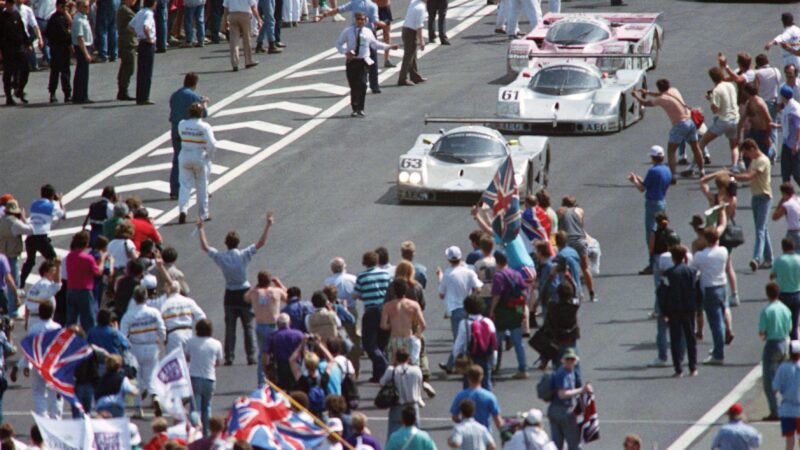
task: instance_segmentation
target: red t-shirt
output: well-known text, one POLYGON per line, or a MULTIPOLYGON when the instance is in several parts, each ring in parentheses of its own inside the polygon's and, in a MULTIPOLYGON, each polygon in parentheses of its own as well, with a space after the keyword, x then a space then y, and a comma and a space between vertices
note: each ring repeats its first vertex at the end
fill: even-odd
POLYGON ((143 446, 143 450, 164 450, 164 445, 169 439, 166 433, 159 433, 151 438, 149 442, 143 446))
POLYGON ((99 270, 97 263, 92 255, 85 251, 79 250, 73 250, 68 253, 65 260, 67 275, 67 289, 85 289, 92 290, 94 287, 94 277, 98 274, 99 270))
POLYGON ((162 238, 150 220, 143 218, 134 218, 130 220, 135 229, 134 234, 131 239, 138 251, 140 248, 142 241, 149 239, 156 243, 160 243, 162 238))

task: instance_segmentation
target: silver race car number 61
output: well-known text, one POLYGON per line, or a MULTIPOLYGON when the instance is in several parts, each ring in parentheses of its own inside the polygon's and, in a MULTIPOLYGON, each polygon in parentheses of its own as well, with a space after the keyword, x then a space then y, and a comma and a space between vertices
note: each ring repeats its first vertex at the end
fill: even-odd
POLYGON ((513 90, 503 90, 501 93, 501 100, 508 101, 514 101, 518 100, 519 96, 519 91, 513 90))
POLYGON ((407 158, 402 160, 401 164, 401 168, 406 169, 420 169, 422 166, 422 161, 421 159, 411 158, 407 158))

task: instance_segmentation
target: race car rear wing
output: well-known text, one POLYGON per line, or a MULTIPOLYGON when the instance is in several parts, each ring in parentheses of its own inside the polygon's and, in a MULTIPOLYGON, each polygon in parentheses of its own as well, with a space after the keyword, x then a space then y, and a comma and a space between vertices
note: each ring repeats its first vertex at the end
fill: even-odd
POLYGON ((560 121, 556 114, 551 118, 530 119, 517 117, 513 118, 491 117, 484 118, 470 117, 445 117, 425 116, 425 124, 436 123, 451 123, 483 126, 514 134, 574 134, 605 133, 611 131, 610 125, 599 123, 585 123, 560 121))
POLYGON ((617 59, 628 58, 651 58, 652 54, 630 53, 576 53, 542 52, 535 51, 528 54, 529 58, 542 58, 565 59, 578 59, 601 58, 617 59))

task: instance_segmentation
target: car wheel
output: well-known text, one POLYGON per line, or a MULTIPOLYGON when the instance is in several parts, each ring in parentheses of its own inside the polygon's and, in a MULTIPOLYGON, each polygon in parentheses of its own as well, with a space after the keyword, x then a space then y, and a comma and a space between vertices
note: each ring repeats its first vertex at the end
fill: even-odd
POLYGON ((650 55, 651 65, 648 70, 652 70, 656 69, 660 58, 660 54, 661 46, 657 34, 653 37, 653 43, 651 47, 651 51, 650 55))

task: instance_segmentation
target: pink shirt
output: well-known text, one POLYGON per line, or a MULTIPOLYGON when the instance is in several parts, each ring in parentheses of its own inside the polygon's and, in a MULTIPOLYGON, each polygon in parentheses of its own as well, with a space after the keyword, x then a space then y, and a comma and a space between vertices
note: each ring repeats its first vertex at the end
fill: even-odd
POLYGON ((98 274, 99 269, 95 260, 89 253, 79 250, 73 250, 68 253, 65 260, 68 277, 67 282, 67 289, 85 289, 92 290, 94 287, 94 277, 98 274))
POLYGON ((652 102, 657 106, 662 107, 668 116, 673 125, 687 120, 690 116, 689 110, 685 106, 681 94, 674 88, 670 88, 660 96, 652 98, 652 102))

